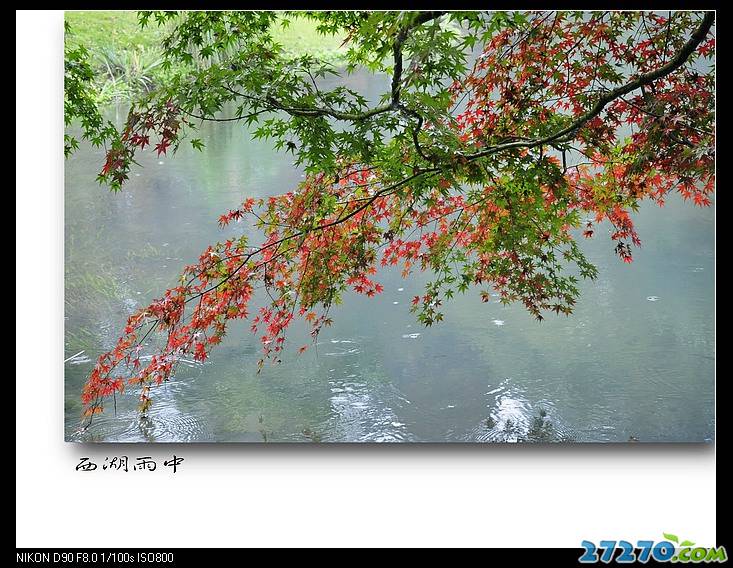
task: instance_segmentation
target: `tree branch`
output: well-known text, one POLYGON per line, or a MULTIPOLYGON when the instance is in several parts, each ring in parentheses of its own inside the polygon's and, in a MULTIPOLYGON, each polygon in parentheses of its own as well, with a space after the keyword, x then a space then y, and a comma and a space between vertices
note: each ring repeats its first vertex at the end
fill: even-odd
POLYGON ((445 14, 445 11, 427 11, 418 13, 414 20, 401 28, 396 37, 393 47, 393 54, 394 64, 391 85, 392 100, 391 107, 396 108, 399 104, 401 89, 401 83, 403 67, 403 55, 402 51, 403 45, 411 30, 423 24, 438 18, 445 14))
MULTIPOLYGON (((403 45, 412 30, 423 24, 438 18, 448 12, 442 11, 422 11, 408 24, 400 28, 393 44, 393 52, 394 64, 391 85, 391 102, 360 113, 352 113, 339 111, 330 108, 310 106, 306 107, 295 107, 286 105, 271 96, 262 99, 234 91, 232 88, 226 88, 232 93, 243 98, 247 98, 268 106, 269 107, 252 115, 270 110, 279 110, 294 116, 312 117, 313 118, 327 116, 340 120, 355 122, 363 121, 379 114, 397 109, 400 101, 401 85, 403 66, 403 56, 402 51, 403 45)), ((237 117, 226 119, 205 118, 201 116, 195 116, 203 120, 218 121, 228 121, 241 120, 237 117)), ((241 118, 245 119, 252 114, 241 118)), ((419 149, 421 156, 425 157, 419 149)))
POLYGON ((521 148, 531 148, 542 145, 546 145, 567 140, 561 140, 575 133, 588 122, 600 114, 609 103, 636 89, 651 84, 655 81, 672 73, 682 66, 704 39, 714 23, 715 13, 708 10, 699 26, 678 53, 666 64, 652 71, 642 74, 634 80, 611 91, 600 97, 593 107, 567 127, 553 134, 540 139, 536 139, 528 141, 519 141, 491 146, 478 153, 458 156, 470 161, 495 154, 502 151, 521 148))

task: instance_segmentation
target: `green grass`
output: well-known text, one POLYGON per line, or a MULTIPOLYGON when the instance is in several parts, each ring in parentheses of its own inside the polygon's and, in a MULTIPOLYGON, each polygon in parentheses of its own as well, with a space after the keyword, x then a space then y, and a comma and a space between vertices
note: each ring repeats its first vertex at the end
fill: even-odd
POLYGON ((316 29, 316 25, 313 21, 301 18, 291 19, 288 27, 277 26, 272 31, 273 39, 283 46, 287 54, 296 56, 305 54, 309 54, 321 59, 334 63, 339 61, 346 53, 346 48, 341 46, 345 37, 320 34, 316 29))
MULTIPOLYGON (((160 27, 153 22, 144 29, 140 28, 136 11, 67 11, 64 16, 71 29, 71 35, 67 40, 73 45, 80 44, 85 46, 90 53, 91 63, 97 75, 96 82, 101 103, 128 99, 139 93, 152 89, 164 79, 165 73, 161 66, 162 58, 161 43, 173 23, 160 27)), ((324 36, 317 31, 315 22, 300 18, 292 18, 287 27, 275 26, 272 30, 273 39, 280 44, 288 55, 295 56, 308 54, 337 65, 341 61, 347 50, 341 46, 344 38, 336 36, 324 36)))
POLYGON ((139 27, 136 11, 67 11, 64 16, 73 31, 72 42, 84 45, 93 53, 104 48, 119 50, 127 50, 141 47, 147 49, 160 48, 160 42, 166 33, 166 29, 155 25, 150 25, 143 30, 139 27))

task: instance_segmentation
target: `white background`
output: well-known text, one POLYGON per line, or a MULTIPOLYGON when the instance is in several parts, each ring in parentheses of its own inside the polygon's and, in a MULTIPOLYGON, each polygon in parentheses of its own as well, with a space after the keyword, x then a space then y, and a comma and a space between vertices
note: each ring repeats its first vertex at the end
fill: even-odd
POLYGON ((16 442, 16 545, 22 547, 65 547, 344 546, 579 546, 581 540, 661 540, 663 530, 708 546, 715 543, 715 451, 713 445, 581 445, 564 447, 450 446, 368 446, 289 447, 228 445, 87 446, 63 443, 63 120, 63 12, 17 12, 17 164, 16 442), (75 472, 80 456, 147 455, 166 460, 173 452, 186 458, 178 472, 75 472))

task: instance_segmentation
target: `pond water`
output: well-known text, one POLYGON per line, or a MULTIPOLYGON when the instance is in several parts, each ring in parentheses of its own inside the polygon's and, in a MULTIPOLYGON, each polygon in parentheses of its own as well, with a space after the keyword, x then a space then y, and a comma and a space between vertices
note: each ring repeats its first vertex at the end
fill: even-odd
MULTIPOLYGON (((123 191, 115 195, 95 182, 104 154, 85 145, 65 164, 65 433, 68 441, 163 442, 540 442, 713 441, 714 432, 714 207, 700 210, 673 197, 664 209, 645 204, 635 217, 643 242, 631 266, 619 262, 603 229, 581 245, 600 271, 597 281, 585 283, 575 314, 536 322, 520 307, 481 302, 474 291, 447 304, 445 322, 424 329, 409 311, 410 298, 421 293, 426 278, 403 280, 397 270, 380 273, 385 292, 372 300, 352 293, 333 311, 334 325, 321 333, 317 347, 298 355, 295 348, 305 342, 304 329, 296 329, 282 365, 268 365, 257 375, 260 346, 246 322, 233 323, 226 339, 204 364, 182 362, 173 381, 154 391, 154 403, 147 419, 137 417, 135 390, 128 390, 86 432, 80 433, 80 389, 97 356, 113 346, 127 316, 175 284, 182 265, 193 262, 207 245, 248 229, 240 223, 221 231, 216 218, 249 196, 265 196, 288 191, 303 178, 289 154, 276 153, 267 142, 252 141, 244 127, 226 123, 205 126, 200 133, 207 147, 202 154, 182 145, 178 155, 160 158, 146 151, 123 191)), ((388 80, 354 76, 350 85, 373 96, 386 89, 388 80)))

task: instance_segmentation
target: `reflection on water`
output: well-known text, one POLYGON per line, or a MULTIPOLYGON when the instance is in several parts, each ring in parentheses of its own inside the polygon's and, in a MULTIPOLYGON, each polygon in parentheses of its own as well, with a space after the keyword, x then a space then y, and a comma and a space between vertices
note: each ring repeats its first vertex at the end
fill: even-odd
MULTIPOLYGON (((138 418, 136 389, 129 389, 85 433, 79 433, 80 389, 97 356, 113 345, 127 315, 176 283, 179 268, 195 260, 208 244, 249 229, 241 222, 220 230, 216 218, 248 196, 273 195, 290 189, 303 178, 285 154, 275 154, 268 144, 250 140, 243 128, 229 124, 205 125, 201 134, 208 147, 202 154, 182 147, 176 156, 159 159, 149 152, 140 158, 144 169, 116 196, 94 182, 102 157, 101 150, 82 148, 66 164, 65 336, 66 438, 78 441, 273 441, 306 442, 355 441, 488 442, 711 441, 714 434, 714 246, 714 208, 701 210, 672 198, 663 210, 647 205, 635 216, 644 243, 631 266, 618 262, 602 229, 582 246, 601 271, 596 283, 586 283, 575 313, 570 318, 549 316, 540 325, 519 306, 484 305, 473 291, 454 300, 446 311, 446 322, 426 329, 409 312, 409 298, 421 294, 425 276, 403 281, 398 271, 387 270, 379 277, 386 291, 374 300, 351 294, 333 313, 335 324, 321 334, 318 344, 299 356, 296 348, 307 342, 307 330, 295 327, 284 362, 255 373, 260 346, 246 323, 233 324, 226 339, 204 365, 184 361, 173 380, 154 391, 154 404, 147 419, 138 418)), ((387 86, 372 82, 364 86, 378 93, 387 86)))
POLYGON ((468 434, 465 441, 496 442, 531 442, 535 443, 552 442, 568 442, 574 440, 569 430, 556 410, 552 400, 538 400, 534 404, 523 394, 520 386, 513 385, 511 379, 505 379, 485 393, 488 417, 468 434))

